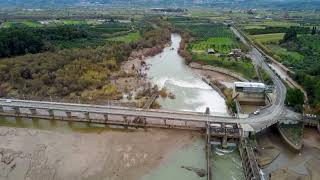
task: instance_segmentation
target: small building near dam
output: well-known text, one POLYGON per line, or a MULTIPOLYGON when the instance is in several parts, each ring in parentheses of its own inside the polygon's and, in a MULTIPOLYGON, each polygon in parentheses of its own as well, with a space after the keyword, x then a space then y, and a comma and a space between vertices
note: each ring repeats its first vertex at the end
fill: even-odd
POLYGON ((267 87, 264 83, 250 82, 235 82, 234 84, 233 93, 233 97, 242 105, 251 105, 262 106, 266 105, 266 95, 267 87))

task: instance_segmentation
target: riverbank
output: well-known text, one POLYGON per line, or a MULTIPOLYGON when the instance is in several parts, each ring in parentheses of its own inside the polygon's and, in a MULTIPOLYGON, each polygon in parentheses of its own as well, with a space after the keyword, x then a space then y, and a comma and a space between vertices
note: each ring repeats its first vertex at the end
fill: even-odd
POLYGON ((70 132, 64 133, 51 131, 31 129, 0 127, 0 155, 1 159, 0 168, 0 179, 11 180, 23 179, 42 180, 44 176, 47 179, 88 179, 92 180, 97 179, 139 179, 161 163, 164 158, 171 152, 191 144, 200 137, 200 133, 186 131, 150 129, 146 130, 128 130, 119 131, 109 130, 97 132, 93 131, 90 133, 70 132))
POLYGON ((318 134, 316 129, 308 128, 304 128, 304 133, 303 142, 304 146, 299 153, 287 147, 289 146, 281 139, 279 134, 275 128, 257 137, 258 149, 266 149, 270 147, 275 151, 269 155, 263 152, 263 156, 267 157, 267 162, 265 162, 265 165, 262 170, 263 170, 266 179, 275 180, 298 179, 307 179, 316 180, 320 175, 318 169, 320 165, 320 159, 319 155, 320 151, 320 137, 318 134))

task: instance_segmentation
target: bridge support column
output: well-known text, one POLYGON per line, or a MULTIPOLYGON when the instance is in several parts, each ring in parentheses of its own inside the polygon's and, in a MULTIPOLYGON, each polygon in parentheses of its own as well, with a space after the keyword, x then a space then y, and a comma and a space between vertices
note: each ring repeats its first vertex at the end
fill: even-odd
POLYGON ((86 112, 84 113, 86 120, 91 121, 90 118, 90 113, 88 112, 86 112))
POLYGON ((127 120, 127 116, 123 116, 124 123, 129 123, 128 118, 127 120))
POLYGON ((108 121, 108 114, 104 114, 104 116, 103 114, 105 122, 108 121))
POLYGON ((13 107, 14 112, 16 115, 20 115, 20 108, 18 107, 13 107))
POLYGON ((50 117, 54 118, 54 111, 52 110, 48 110, 48 113, 50 117))
POLYGON ((4 109, 1 105, 0 107, 0 113, 5 111, 4 110, 4 109))
POLYGON ((222 148, 227 149, 228 147, 228 145, 227 142, 228 144, 227 139, 227 135, 224 135, 222 141, 222 148))
POLYGON ((66 112, 67 118, 70 119, 72 118, 72 113, 70 112, 66 112))
POLYGON ((31 115, 37 115, 37 110, 33 108, 31 110, 30 108, 31 115))

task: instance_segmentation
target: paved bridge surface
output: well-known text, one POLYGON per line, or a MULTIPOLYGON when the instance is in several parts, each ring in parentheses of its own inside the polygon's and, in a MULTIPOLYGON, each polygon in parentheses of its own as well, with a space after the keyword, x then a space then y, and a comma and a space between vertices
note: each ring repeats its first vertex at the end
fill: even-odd
POLYGON ((240 119, 226 115, 207 115, 203 113, 176 111, 154 110, 150 110, 142 109, 121 107, 111 106, 107 106, 84 104, 63 103, 55 102, 35 101, 23 100, 14 100, 0 99, 0 107, 17 108, 22 108, 29 109, 61 111, 66 112, 89 113, 101 114, 114 115, 127 116, 140 117, 161 119, 172 120, 176 120, 198 122, 215 122, 238 123, 250 124, 254 127, 259 127, 254 125, 258 123, 260 124, 269 123, 270 119, 269 120, 270 115, 262 117, 258 116, 240 119))

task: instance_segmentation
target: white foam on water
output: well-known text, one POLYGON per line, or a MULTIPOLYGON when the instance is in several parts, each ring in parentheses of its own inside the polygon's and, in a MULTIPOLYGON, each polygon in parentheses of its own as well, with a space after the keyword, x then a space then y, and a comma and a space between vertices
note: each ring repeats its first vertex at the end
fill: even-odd
POLYGON ((261 177, 262 178, 260 179, 265 180, 264 174, 265 175, 261 169, 259 170, 261 177))
POLYGON ((224 149, 216 148, 216 151, 218 151, 225 154, 227 153, 231 153, 235 150, 230 150, 224 149))
POLYGON ((202 103, 202 105, 197 108, 196 109, 197 112, 204 112, 208 106, 210 108, 210 112, 227 113, 227 108, 226 106, 223 98, 221 98, 219 94, 213 90, 208 90, 210 91, 201 91, 199 94, 199 96, 193 99, 195 102, 202 103))
POLYGON ((224 156, 224 153, 219 152, 215 151, 215 155, 216 154, 220 156, 224 156))
POLYGON ((210 89, 212 88, 203 82, 201 81, 188 81, 173 79, 168 79, 168 83, 170 83, 177 86, 186 88, 190 88, 205 89, 210 89))
POLYGON ((165 77, 161 77, 161 78, 154 80, 155 84, 161 88, 165 87, 168 82, 169 85, 169 83, 176 86, 184 88, 192 88, 203 89, 207 90, 212 89, 212 88, 202 81, 196 80, 197 81, 191 80, 187 81, 183 80, 179 80, 174 78, 165 77))

